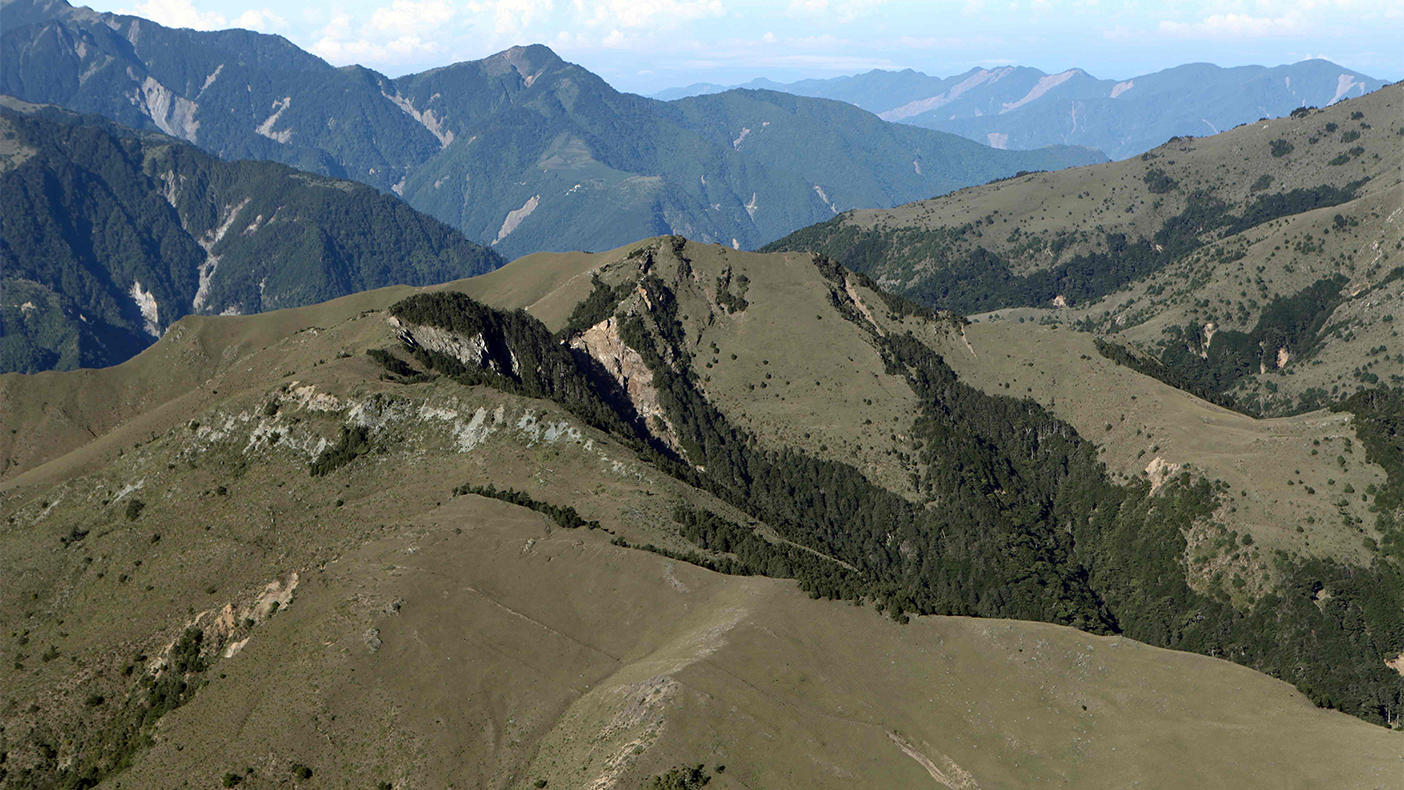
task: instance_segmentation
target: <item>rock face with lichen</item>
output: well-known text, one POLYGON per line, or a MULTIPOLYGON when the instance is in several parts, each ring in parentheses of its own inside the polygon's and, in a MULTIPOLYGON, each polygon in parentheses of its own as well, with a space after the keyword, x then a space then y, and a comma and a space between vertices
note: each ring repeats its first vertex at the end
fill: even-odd
POLYGON ((611 317, 593 326, 571 341, 572 348, 584 351, 600 363, 623 389, 638 415, 643 419, 648 428, 676 450, 679 446, 675 432, 659 403, 658 391, 653 384, 653 373, 645 364, 639 353, 627 345, 620 336, 617 316, 611 317))

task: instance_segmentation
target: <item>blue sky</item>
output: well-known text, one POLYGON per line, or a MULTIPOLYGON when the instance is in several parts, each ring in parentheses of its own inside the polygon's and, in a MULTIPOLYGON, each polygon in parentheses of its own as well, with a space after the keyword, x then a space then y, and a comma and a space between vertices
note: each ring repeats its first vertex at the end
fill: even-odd
POLYGON ((1118 3, 1101 0, 957 0, 953 2, 914 2, 903 0, 355 0, 327 3, 294 3, 265 0, 95 0, 97 10, 137 14, 171 26, 203 28, 243 27, 281 35, 337 65, 360 63, 392 76, 486 56, 514 44, 544 43, 624 90, 646 93, 695 82, 738 83, 760 76, 782 81, 856 73, 875 68, 912 68, 943 77, 979 66, 1018 64, 1055 72, 1078 66, 1101 78, 1124 78, 1188 62, 1207 61, 1226 66, 1253 64, 1276 65, 1321 56, 1379 79, 1404 79, 1404 0, 1176 0, 1118 3))

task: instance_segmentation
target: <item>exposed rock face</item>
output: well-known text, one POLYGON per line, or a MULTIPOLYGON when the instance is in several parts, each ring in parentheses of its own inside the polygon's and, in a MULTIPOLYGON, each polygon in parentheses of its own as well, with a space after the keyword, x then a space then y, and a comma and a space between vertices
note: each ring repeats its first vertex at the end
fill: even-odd
POLYGON ((468 339, 454 332, 435 327, 405 323, 392 316, 388 321, 398 329, 402 339, 427 350, 451 356, 466 366, 487 368, 500 372, 488 352, 486 339, 480 333, 468 339))
MULTIPOLYGON (((139 106, 162 132, 196 143, 200 123, 194 118, 199 106, 187 98, 176 93, 150 76, 146 76, 135 99, 139 106)), ((129 68, 128 73, 135 79, 136 75, 129 68)))
POLYGON ((658 436, 675 449, 681 448, 674 429, 668 421, 659 403, 657 389, 652 385, 653 374, 637 351, 628 346, 620 337, 617 319, 613 316, 593 326, 571 341, 571 347, 584 351, 599 362, 619 384, 650 431, 662 434, 658 436), (663 427, 660 433, 660 422, 663 427))

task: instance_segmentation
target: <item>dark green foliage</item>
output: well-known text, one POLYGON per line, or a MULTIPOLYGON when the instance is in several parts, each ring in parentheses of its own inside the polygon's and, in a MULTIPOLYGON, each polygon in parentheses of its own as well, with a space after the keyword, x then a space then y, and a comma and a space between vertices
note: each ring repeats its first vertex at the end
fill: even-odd
POLYGON ((1263 174, 1256 179, 1250 187, 1250 192, 1257 192, 1269 189, 1275 178, 1269 174, 1263 174))
POLYGON ((1404 390, 1382 387, 1356 393, 1331 408, 1336 411, 1349 411, 1354 417, 1354 428, 1366 451, 1367 460, 1382 467, 1387 472, 1387 483, 1375 495, 1374 508, 1377 513, 1376 529, 1381 533, 1380 548, 1385 557, 1397 567, 1404 563, 1404 390))
POLYGON ((705 771, 703 763, 695 766, 676 767, 663 774, 655 776, 644 786, 649 790, 696 790, 708 784, 711 778, 705 771))
POLYGON ((1142 355, 1117 343, 1106 341, 1100 338, 1094 338, 1094 342, 1101 355, 1119 364, 1146 375, 1220 406, 1231 409, 1239 409, 1238 405, 1232 396, 1211 386, 1200 378, 1177 367, 1172 367, 1152 357, 1142 355))
MULTIPOLYGON (((1338 275, 1334 278, 1320 280, 1290 297, 1276 297, 1265 307, 1252 331, 1220 330, 1214 334, 1212 344, 1206 341, 1202 325, 1190 324, 1172 333, 1160 358, 1161 365, 1128 365, 1141 372, 1229 408, 1252 411, 1251 404, 1236 403, 1229 393, 1240 380, 1258 373, 1262 368, 1277 369, 1279 349, 1287 348, 1293 361, 1298 363, 1310 359, 1320 344, 1323 325, 1339 302, 1340 290, 1347 280, 1338 275)), ((1105 355, 1108 349, 1099 344, 1105 355)))
POLYGON ((295 763, 291 766, 290 771, 294 779, 304 781, 313 777, 313 770, 305 765, 300 763, 295 763))
POLYGON ((793 545, 768 541, 752 528, 739 525, 712 512, 679 505, 674 512, 674 518, 679 524, 682 537, 704 549, 736 555, 738 562, 725 557, 720 560, 695 556, 678 556, 674 557, 722 572, 737 575, 761 575, 777 578, 794 578, 800 581, 802 589, 810 591, 825 590, 851 590, 858 594, 877 592, 868 589, 864 580, 847 568, 827 557, 793 545))
POLYGON ((1368 180, 1358 180, 1341 187, 1323 185, 1312 188, 1298 188, 1287 192, 1260 196, 1237 218, 1225 215, 1221 235, 1232 235, 1281 217, 1290 216, 1313 210, 1342 204, 1354 199, 1359 190, 1368 180))
POLYGON ((135 498, 129 501, 125 509, 125 516, 128 521, 134 521, 139 518, 146 506, 142 500, 135 498))
POLYGON ((732 270, 728 266, 717 279, 716 283, 717 303, 728 313, 736 313, 744 311, 749 305, 745 297, 749 284, 749 279, 743 274, 736 277, 737 292, 733 294, 731 290, 732 280, 732 270))
POLYGON ((369 430, 362 426, 342 427, 337 442, 325 448, 309 466, 309 471, 312 476, 324 476, 350 463, 360 456, 377 450, 370 439, 369 430))
POLYGON ((493 485, 479 486, 465 484, 454 488, 453 496, 474 495, 496 499, 533 510, 545 514, 563 528, 572 529, 583 527, 595 529, 600 526, 598 521, 583 519, 573 507, 554 505, 536 500, 525 493, 516 491, 510 488, 498 489, 493 485))
MULTIPOLYGON (((102 708, 114 708, 101 716, 78 744, 72 760, 61 767, 56 759, 45 759, 38 765, 11 774, 9 787, 42 790, 80 790, 96 787, 107 778, 120 773, 132 765, 140 752, 154 743, 152 736, 159 718, 191 700, 201 684, 201 676, 208 668, 208 663, 201 655, 204 634, 198 627, 187 627, 172 647, 166 665, 154 676, 143 674, 119 706, 116 698, 105 699, 102 708)), ((57 750, 45 741, 33 744, 42 756, 57 757, 57 750)), ((42 738, 36 731, 30 738, 42 738)))
POLYGON ((385 368, 388 373, 406 379, 417 379, 423 375, 406 362, 385 349, 368 349, 365 354, 385 368))
POLYGON ((226 772, 223 776, 221 782, 223 787, 228 788, 232 788, 237 786, 242 783, 243 777, 239 774, 232 772, 226 772))
POLYGON ((1273 157, 1280 157, 1288 155, 1294 150, 1294 145, 1283 139, 1276 139, 1271 142, 1270 152, 1273 157))
POLYGON ((133 356, 179 318, 193 312, 218 313, 230 308, 243 314, 315 303, 354 292, 394 284, 426 285, 488 271, 504 262, 497 254, 468 242, 454 229, 419 214, 400 201, 359 184, 311 176, 271 162, 221 162, 193 146, 159 135, 137 132, 94 117, 44 110, 26 114, 0 107, 0 120, 33 155, 0 174, 0 280, 9 306, 0 306, 0 372, 111 365, 133 356), (159 312, 154 323, 141 313, 131 292, 138 282, 159 312), (211 255, 218 256, 217 266, 200 276, 211 255))
POLYGON ((1158 168, 1152 168, 1142 176, 1149 192, 1153 194, 1164 194, 1172 191, 1178 186, 1178 182, 1169 176, 1165 171, 1158 168))
MULTIPOLYGON (((1019 306, 1045 306, 1061 295, 1070 305, 1092 301, 1156 271, 1214 239, 1234 234, 1277 218, 1350 201, 1365 181, 1355 181, 1343 188, 1325 185, 1258 197, 1236 217, 1226 203, 1203 191, 1190 195, 1183 212, 1167 219, 1153 236, 1134 239, 1120 233, 1102 233, 1100 249, 1082 253, 1026 275, 1016 275, 1010 261, 1023 253, 1016 250, 1003 254, 988 250, 978 238, 976 224, 930 228, 864 228, 845 223, 846 215, 801 230, 762 248, 765 252, 808 251, 822 254, 857 272, 915 282, 902 294, 923 305, 967 314, 1019 306)), ((1049 241, 1036 237, 1025 252, 1032 254, 1058 253, 1076 238, 1070 233, 1049 241)))
POLYGON ((596 273, 592 277, 592 292, 574 308, 566 324, 557 334, 560 339, 567 340, 576 337, 588 329, 602 322, 613 315, 620 302, 628 295, 634 285, 630 282, 624 282, 612 288, 604 283, 596 273))

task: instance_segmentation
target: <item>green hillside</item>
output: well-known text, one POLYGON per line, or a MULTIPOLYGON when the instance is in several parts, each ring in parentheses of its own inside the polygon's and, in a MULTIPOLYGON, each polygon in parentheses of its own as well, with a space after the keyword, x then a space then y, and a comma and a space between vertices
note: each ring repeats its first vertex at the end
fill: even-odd
POLYGON ((766 249, 820 251, 925 304, 994 319, 1067 324, 1139 350, 1122 360, 1216 402, 1256 414, 1291 414, 1320 407, 1378 383, 1397 383, 1403 370, 1389 349, 1396 332, 1388 305, 1399 294, 1401 162, 1400 87, 1391 86, 1364 97, 1203 138, 1179 138, 1132 160, 1061 173, 1027 176, 885 211, 856 211, 798 232, 766 249))
POLYGON ((503 263, 497 254, 466 241, 457 231, 363 185, 306 174, 269 162, 223 162, 195 147, 160 134, 137 132, 100 119, 8 100, 0 110, 4 160, 0 167, 0 294, 0 371, 30 371, 113 365, 139 352, 185 314, 244 314, 323 301, 352 292, 398 283, 425 285, 488 271, 503 263))

